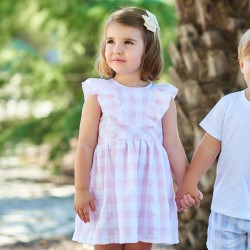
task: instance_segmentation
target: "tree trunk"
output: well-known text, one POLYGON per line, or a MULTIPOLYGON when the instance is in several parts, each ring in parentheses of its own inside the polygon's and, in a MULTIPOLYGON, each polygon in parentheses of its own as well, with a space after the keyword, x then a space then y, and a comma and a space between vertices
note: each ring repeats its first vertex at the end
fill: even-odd
MULTIPOLYGON (((240 71, 238 64, 237 48, 240 37, 250 25, 250 0, 175 0, 179 21, 179 25, 177 30, 178 44, 171 43, 169 47, 169 52, 173 65, 168 71, 172 83, 180 90, 177 99, 178 120, 180 135, 186 151, 190 160, 194 150, 205 132, 199 127, 199 123, 220 98, 225 94, 243 89, 246 85, 240 71)), ((212 167, 210 171, 203 177, 200 183, 200 188, 204 195, 204 199, 200 207, 195 207, 187 210, 179 215, 180 243, 175 249, 190 250, 206 250, 206 244, 208 217, 210 212, 210 208, 215 172, 215 167, 212 167)))

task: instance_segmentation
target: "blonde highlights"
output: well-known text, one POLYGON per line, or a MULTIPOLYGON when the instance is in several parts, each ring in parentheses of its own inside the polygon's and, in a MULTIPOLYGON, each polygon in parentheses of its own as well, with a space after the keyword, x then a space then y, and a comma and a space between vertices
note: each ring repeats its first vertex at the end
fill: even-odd
POLYGON ((238 56, 239 60, 242 60, 245 56, 250 54, 250 29, 248 29, 242 36, 239 42, 238 49, 238 56))
POLYGON ((116 73, 109 67, 106 61, 105 57, 106 37, 106 33, 108 25, 114 22, 127 26, 138 28, 141 32, 144 43, 144 53, 142 58, 141 67, 141 80, 146 81, 151 81, 158 80, 163 66, 163 61, 162 50, 161 46, 158 32, 153 32, 146 29, 142 15, 147 15, 146 11, 142 9, 135 7, 127 7, 113 12, 107 21, 104 30, 99 48, 99 55, 96 62, 96 67, 101 76, 106 78, 110 78, 114 77, 116 73))

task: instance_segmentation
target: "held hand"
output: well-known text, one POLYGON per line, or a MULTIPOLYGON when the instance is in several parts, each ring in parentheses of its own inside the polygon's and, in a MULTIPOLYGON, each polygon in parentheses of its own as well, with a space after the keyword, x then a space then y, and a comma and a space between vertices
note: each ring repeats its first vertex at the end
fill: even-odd
POLYGON ((177 201, 177 207, 179 212, 185 211, 183 210, 187 208, 188 208, 194 205, 195 205, 195 199, 193 198, 188 194, 186 195, 184 195, 180 201, 179 200, 179 204, 177 201))
POLYGON ((184 181, 179 187, 176 193, 176 201, 179 202, 183 197, 183 196, 188 194, 195 199, 195 204, 199 204, 200 201, 198 197, 199 197, 200 192, 197 186, 197 185, 190 183, 184 180, 184 181))
POLYGON ((199 205, 201 200, 203 199, 203 195, 202 194, 199 190, 196 185, 193 185, 189 183, 185 183, 185 180, 180 186, 177 192, 176 193, 176 200, 177 206, 179 211, 183 211, 184 209, 193 205, 199 205))
POLYGON ((203 200, 203 194, 199 191, 200 192, 198 197, 199 201, 199 202, 198 202, 188 194, 183 196, 179 202, 177 202, 177 207, 179 212, 185 211, 183 210, 187 208, 188 208, 194 205, 199 206, 200 204, 200 201, 203 200))
POLYGON ((78 215, 85 223, 90 222, 89 210, 89 206, 92 211, 95 211, 95 204, 92 196, 89 190, 83 190, 79 191, 76 191, 75 196, 74 203, 74 207, 75 211, 78 215))

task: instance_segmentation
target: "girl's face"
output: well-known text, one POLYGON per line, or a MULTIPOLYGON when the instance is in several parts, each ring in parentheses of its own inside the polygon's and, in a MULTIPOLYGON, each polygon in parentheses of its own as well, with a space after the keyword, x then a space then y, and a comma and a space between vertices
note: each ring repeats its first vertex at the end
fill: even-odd
POLYGON ((131 76, 140 78, 141 74, 141 68, 140 70, 143 55, 144 51, 144 44, 141 32, 139 29, 133 27, 127 26, 121 24, 116 22, 112 22, 112 23, 108 25, 106 34, 105 57, 107 63, 110 68, 116 72, 116 77, 121 76, 131 76))

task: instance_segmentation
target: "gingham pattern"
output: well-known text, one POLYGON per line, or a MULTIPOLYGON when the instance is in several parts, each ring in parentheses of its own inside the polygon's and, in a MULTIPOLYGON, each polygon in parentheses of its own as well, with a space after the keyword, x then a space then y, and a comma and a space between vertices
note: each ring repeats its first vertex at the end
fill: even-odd
POLYGON ((103 113, 99 127, 99 134, 98 143, 95 149, 90 181, 90 190, 93 195, 97 210, 90 214, 91 223, 84 224, 77 215, 73 240, 83 243, 90 244, 131 243, 141 241, 155 243, 164 243, 171 244, 178 243, 178 230, 177 215, 171 171, 167 154, 162 144, 162 126, 161 119, 168 108, 170 99, 176 95, 178 89, 168 84, 157 85, 152 83, 142 88, 132 88, 121 85, 113 80, 90 79, 83 83, 83 87, 85 98, 90 94, 97 94, 103 113))
POLYGON ((208 235, 207 246, 209 250, 250 250, 250 220, 245 220, 227 216, 222 214, 216 213, 212 211, 209 220, 208 235))

